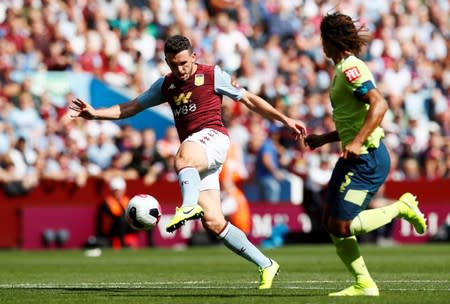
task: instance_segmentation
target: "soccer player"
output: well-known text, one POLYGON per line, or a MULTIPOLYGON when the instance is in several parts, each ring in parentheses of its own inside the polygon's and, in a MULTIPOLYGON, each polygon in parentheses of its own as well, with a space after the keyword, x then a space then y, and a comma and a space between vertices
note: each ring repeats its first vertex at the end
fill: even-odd
POLYGON ((171 73, 159 79, 146 91, 133 100, 106 108, 96 109, 80 99, 73 100, 70 109, 74 112, 73 117, 81 117, 87 119, 121 119, 134 115, 147 108, 167 102, 171 107, 181 144, 176 156, 175 163, 182 195, 182 206, 176 209, 176 213, 165 229, 169 232, 173 232, 189 220, 201 218, 204 227, 222 239, 228 248, 259 266, 261 279, 258 289, 270 289, 274 277, 279 269, 279 265, 273 260, 267 257, 249 241, 243 232, 225 220, 221 207, 219 180, 219 175, 222 165, 225 160, 230 142, 221 118, 221 106, 222 96, 225 95, 246 105, 250 109, 271 120, 278 120, 291 130, 296 139, 307 134, 303 122, 292 119, 279 112, 263 99, 247 91, 232 84, 230 75, 223 71, 219 67, 200 64, 196 62, 196 55, 188 38, 178 35, 169 38, 165 43, 164 50, 166 62, 170 68, 171 73))
POLYGON ((336 131, 320 135, 312 134, 305 137, 305 142, 312 150, 329 142, 341 141, 342 154, 335 166, 328 187, 327 203, 324 209, 324 225, 330 234, 338 255, 355 279, 356 283, 348 288, 329 294, 331 296, 379 296, 379 291, 367 269, 357 243, 356 235, 369 232, 390 222, 398 216, 410 222, 418 233, 423 234, 426 229, 426 221, 424 215, 420 212, 416 198, 410 193, 405 193, 394 204, 381 208, 366 210, 368 203, 384 182, 389 171, 390 161, 387 150, 382 141, 384 134, 380 124, 387 109, 387 103, 376 87, 373 77, 366 64, 355 56, 369 42, 364 27, 356 27, 352 18, 339 12, 325 15, 320 24, 322 44, 324 52, 335 64, 335 73, 330 90, 330 98, 333 110, 333 117, 336 127, 336 131))

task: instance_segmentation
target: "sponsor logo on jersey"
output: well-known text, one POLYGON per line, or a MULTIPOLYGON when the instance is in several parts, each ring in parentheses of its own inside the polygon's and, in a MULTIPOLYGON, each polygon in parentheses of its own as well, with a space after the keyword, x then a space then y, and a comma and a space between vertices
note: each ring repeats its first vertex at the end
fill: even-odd
POLYGON ((177 117, 187 115, 196 111, 197 107, 198 106, 194 103, 188 103, 190 104, 185 104, 177 107, 177 108, 173 110, 174 117, 177 117))
POLYGON ((189 93, 182 93, 177 96, 173 96, 173 99, 176 105, 178 106, 182 104, 186 104, 189 103, 192 92, 187 92, 189 93))
POLYGON ((191 103, 190 100, 192 93, 192 91, 186 93, 182 93, 177 96, 173 96, 174 104, 175 102, 176 107, 173 111, 174 117, 176 117, 183 116, 196 111, 197 107, 196 103, 191 103))
POLYGON ((194 82, 195 86, 202 86, 204 83, 204 74, 197 74, 196 73, 194 82))
POLYGON ((351 83, 355 81, 356 80, 361 77, 361 74, 358 68, 359 67, 353 66, 343 71, 344 74, 347 81, 351 83))

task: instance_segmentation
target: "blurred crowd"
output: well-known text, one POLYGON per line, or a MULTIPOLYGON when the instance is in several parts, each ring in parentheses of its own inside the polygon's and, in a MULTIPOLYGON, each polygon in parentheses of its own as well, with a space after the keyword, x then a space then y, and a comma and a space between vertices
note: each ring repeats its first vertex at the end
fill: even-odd
MULTIPOLYGON (((209 0, 2 0, 0 4, 0 181, 10 195, 20 194, 37 185, 42 178, 73 181, 82 186, 90 176, 110 179, 118 174, 126 179, 143 178, 148 185, 160 179, 177 180, 172 164, 179 142, 174 127, 166 129, 166 137, 158 139, 150 122, 147 130, 137 130, 128 125, 120 127, 109 121, 87 121, 70 119, 66 105, 75 97, 73 92, 67 93, 63 102, 54 100, 49 92, 33 93, 29 77, 18 83, 11 76, 16 70, 29 75, 43 71, 70 71, 91 73, 109 85, 130 89, 135 96, 146 90, 153 81, 169 72, 164 60, 163 45, 166 38, 174 34, 189 36, 201 63, 216 64, 232 75, 240 85, 264 98, 281 111, 306 122, 310 133, 320 133, 334 130, 328 94, 333 68, 322 52, 319 30, 321 16, 334 10, 347 14, 369 29, 373 37, 362 56, 374 74, 378 86, 391 107, 382 124, 386 132, 385 142, 391 152, 392 172, 389 178, 393 180, 432 180, 450 177, 450 20, 450 3, 446 0, 237 0, 219 1, 209 0)), ((274 180, 281 180, 285 171, 304 177, 306 188, 314 193, 324 188, 341 149, 338 144, 325 146, 315 151, 311 151, 292 139, 283 128, 252 113, 234 101, 225 99, 223 103, 223 119, 229 129, 231 139, 238 149, 245 182, 263 179, 257 174, 265 174, 261 153, 271 153, 278 170, 269 172, 274 180)))

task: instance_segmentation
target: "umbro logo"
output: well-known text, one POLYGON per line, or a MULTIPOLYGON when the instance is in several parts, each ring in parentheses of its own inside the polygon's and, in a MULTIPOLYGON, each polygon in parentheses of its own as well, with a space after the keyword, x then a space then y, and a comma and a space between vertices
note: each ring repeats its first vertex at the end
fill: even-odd
POLYGON ((177 87, 172 83, 169 87, 168 89, 174 89, 177 87))

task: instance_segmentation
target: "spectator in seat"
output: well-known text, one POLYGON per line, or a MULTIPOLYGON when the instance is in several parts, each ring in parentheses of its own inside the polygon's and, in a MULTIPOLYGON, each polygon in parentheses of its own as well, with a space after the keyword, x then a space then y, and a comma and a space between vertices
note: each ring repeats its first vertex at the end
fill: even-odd
POLYGON ((277 149, 277 142, 279 138, 279 126, 272 125, 269 129, 269 135, 258 150, 255 166, 255 174, 259 195, 259 200, 266 201, 273 203, 279 203, 281 196, 281 182, 284 176, 281 170, 280 160, 277 149))
POLYGON ((151 184, 155 182, 159 177, 167 166, 166 160, 163 157, 158 151, 156 143, 156 136, 154 130, 149 128, 145 129, 141 132, 142 138, 142 142, 136 148, 132 149, 132 158, 131 162, 128 166, 128 169, 135 170, 139 176, 144 177, 144 184, 151 184))

